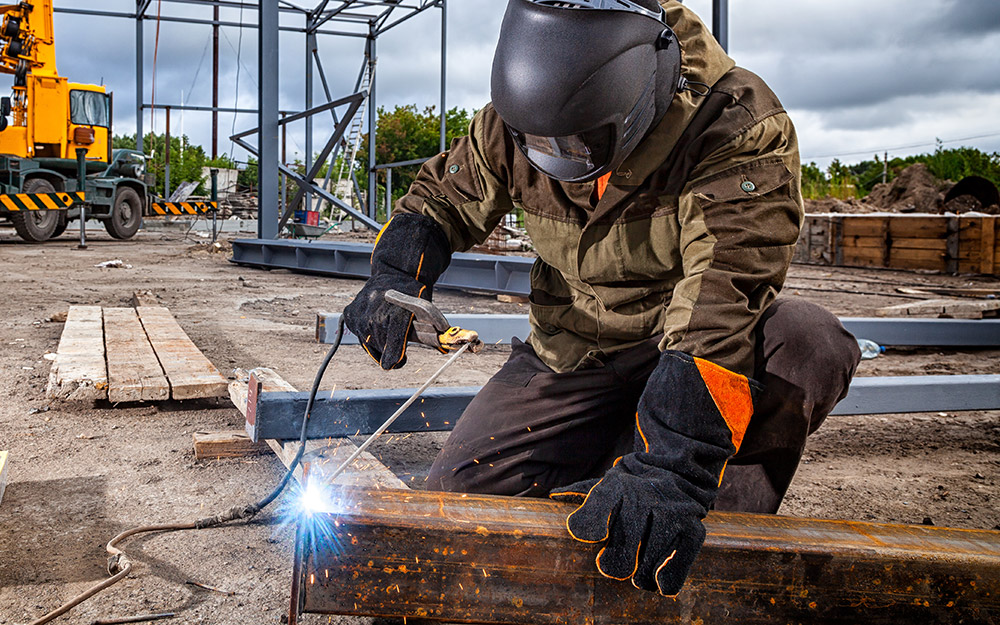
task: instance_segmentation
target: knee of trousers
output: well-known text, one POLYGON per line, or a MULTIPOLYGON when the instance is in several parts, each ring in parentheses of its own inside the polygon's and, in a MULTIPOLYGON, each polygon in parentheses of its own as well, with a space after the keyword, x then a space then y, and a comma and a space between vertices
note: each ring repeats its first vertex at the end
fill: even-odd
POLYGON ((860 352, 856 338, 845 329, 838 318, 820 306, 796 298, 781 298, 772 305, 776 308, 766 321, 760 338, 763 342, 765 384, 772 380, 779 386, 788 385, 798 390, 805 406, 813 412, 814 422, 810 429, 814 429, 846 394, 851 380, 860 360, 860 352))

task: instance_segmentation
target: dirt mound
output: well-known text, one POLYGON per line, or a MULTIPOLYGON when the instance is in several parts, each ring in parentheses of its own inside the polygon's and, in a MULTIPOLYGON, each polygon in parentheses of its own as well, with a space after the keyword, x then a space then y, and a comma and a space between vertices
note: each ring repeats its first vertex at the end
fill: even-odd
POLYGON ((186 249, 186 253, 190 256, 195 256, 217 254, 232 254, 232 245, 226 240, 220 240, 214 243, 209 242, 205 243, 201 243, 190 246, 186 249))
POLYGON ((877 184, 865 199, 865 203, 880 211, 906 213, 939 213, 943 202, 944 193, 951 187, 951 183, 942 183, 930 172, 926 165, 918 163, 905 168, 892 182, 877 184))
POLYGON ((842 200, 830 197, 816 200, 810 199, 804 200, 806 214, 835 213, 860 214, 874 212, 879 209, 864 203, 860 199, 853 198, 846 200, 842 200))

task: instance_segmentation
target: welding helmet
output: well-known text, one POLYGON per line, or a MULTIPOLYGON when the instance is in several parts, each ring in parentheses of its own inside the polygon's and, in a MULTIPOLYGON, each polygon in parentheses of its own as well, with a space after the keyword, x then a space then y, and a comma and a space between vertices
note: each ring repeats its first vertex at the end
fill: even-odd
POLYGON ((663 10, 655 0, 510 0, 503 20, 492 69, 491 90, 493 106, 505 124, 518 147, 534 167, 554 179, 571 182, 591 181, 619 166, 663 116, 675 94, 680 76, 680 50, 674 34, 666 23, 663 10))

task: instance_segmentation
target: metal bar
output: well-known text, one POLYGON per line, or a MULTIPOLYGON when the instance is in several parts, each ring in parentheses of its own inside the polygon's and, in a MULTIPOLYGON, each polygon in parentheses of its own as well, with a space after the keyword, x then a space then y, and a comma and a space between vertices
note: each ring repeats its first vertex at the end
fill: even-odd
POLYGON ((310 613, 422 618, 450 622, 530 624, 657 625, 665 623, 711 623, 719 625, 762 625, 779 622, 828 625, 863 622, 870 625, 969 623, 994 623, 1000 616, 1000 532, 716 512, 710 512, 704 522, 708 536, 683 589, 676 597, 663 597, 599 575, 593 560, 603 545, 572 540, 564 525, 574 506, 538 499, 403 490, 346 488, 330 494, 326 510, 299 518, 293 574, 298 593, 291 600, 298 613, 310 613))
MULTIPOLYGON (((942 376, 866 377, 853 379, 847 397, 834 408, 830 416, 918 413, 1000 409, 1000 375, 956 375, 942 376)), ((321 438, 355 433, 369 434, 416 389, 369 390, 338 391, 331 397, 319 398, 313 406, 307 431, 308 438, 321 438)), ((298 437, 308 393, 263 393, 247 409, 247 433, 255 440, 272 438, 285 440, 298 437)), ((416 414, 407 413, 392 427, 394 432, 446 431, 451 429, 467 405, 479 391, 479 387, 441 387, 425 395, 416 414)))
POLYGON ((171 182, 170 178, 171 160, 171 109, 167 106, 165 118, 165 151, 164 156, 165 160, 164 165, 164 198, 169 198, 171 194, 171 182))
POLYGON ((260 111, 256 109, 225 107, 194 105, 160 104, 150 104, 144 103, 140 106, 144 109, 165 109, 169 108, 175 110, 210 112, 237 113, 252 114, 256 114, 260 111))
POLYGON ((407 166, 421 164, 429 160, 434 157, 423 157, 425 158, 412 159, 410 160, 378 165, 373 168, 377 171, 385 169, 389 169, 397 167, 407 166))
MULTIPOLYGON (((306 242, 287 240, 238 239, 232 241, 233 255, 231 263, 266 268, 280 268, 342 278, 367 278, 370 274, 371 245, 359 243, 306 242)), ((455 253, 449 266, 436 285, 445 288, 468 289, 503 294, 526 295, 530 292, 529 273, 534 259, 525 257, 462 253, 455 253)), ((374 225, 369 227, 379 229, 378 223, 369 219, 374 225)), ((347 206, 341 200, 337 206, 347 206)), ((299 176, 293 172, 293 179, 299 176)))
POLYGON ((387 25, 380 26, 378 29, 378 34, 380 35, 385 33, 428 9, 432 8, 437 5, 434 2, 414 9, 413 12, 399 18, 387 25))
POLYGON ((713 34, 724 50, 728 51, 729 45, 729 15, 728 0, 713 0, 713 34))
MULTIPOLYGON (((313 108, 314 81, 313 72, 313 57, 312 53, 315 48, 316 36, 307 29, 305 40, 305 110, 313 108)), ((305 119, 305 154, 303 160, 305 170, 311 174, 306 176, 311 183, 315 179, 315 175, 312 171, 313 157, 313 117, 308 115, 305 119)), ((295 201, 287 207, 279 222, 279 233, 283 229, 290 213, 288 209, 296 206, 299 201, 304 201, 304 208, 308 211, 312 211, 312 196, 308 188, 299 187, 295 201)), ((307 27, 311 18, 307 13, 306 18, 307 27)), ((323 159, 317 159, 322 165, 323 159)))
POLYGON ((368 178, 367 215, 372 220, 376 220, 377 192, 377 175, 374 169, 376 163, 377 109, 376 90, 377 76, 374 70, 377 59, 377 33, 374 29, 374 23, 370 27, 368 42, 369 75, 370 75, 368 98, 368 178))
POLYGON ((139 15, 136 13, 130 13, 119 11, 96 10, 67 7, 53 7, 53 13, 59 13, 81 15, 104 17, 110 17, 134 19, 139 15))
MULTIPOLYGON (((447 314, 449 322, 456 326, 477 331, 483 343, 490 345, 501 344, 510 344, 512 336, 526 339, 530 331, 528 315, 514 314, 447 314)), ((321 312, 317 314, 316 333, 316 340, 321 343, 332 344, 335 340, 341 313, 321 312)), ((346 328, 342 344, 354 345, 358 344, 358 338, 346 328)))
MULTIPOLYGON (((841 322, 848 331, 860 338, 866 338, 884 346, 959 347, 1000 347, 1000 319, 968 320, 946 319, 840 318, 841 322)), ((449 321, 458 326, 476 330, 485 344, 509 344, 512 336, 526 338, 530 331, 528 314, 448 314, 449 321)), ((321 312, 317 316, 317 340, 322 343, 333 343, 341 313, 321 312)), ((357 338, 348 331, 343 340, 344 344, 357 344, 357 338)))
MULTIPOLYGON (((384 390, 345 390, 319 396, 314 403, 307 428, 307 437, 311 439, 360 434, 369 435, 376 431, 393 412, 415 393, 416 388, 384 390)), ((248 401, 246 417, 246 431, 253 441, 272 439, 287 440, 298 438, 304 409, 309 396, 309 392, 262 392, 248 401), (292 436, 285 435, 297 421, 299 429, 292 436)), ((430 389, 423 394, 420 402, 407 409, 390 428, 389 432, 418 432, 450 430, 479 387, 443 387, 430 389)))
MULTIPOLYGON (((218 24, 213 24, 212 46, 213 58, 212 93, 212 145, 211 152, 213 160, 218 157, 219 119, 218 113, 219 99, 219 67, 220 55, 219 50, 220 32, 220 28, 218 24)), ((218 23, 220 16, 220 10, 218 6, 213 6, 213 21, 218 23)))
POLYGON ((441 122, 440 120, 440 151, 443 152, 447 149, 446 137, 447 129, 446 123, 447 119, 447 109, 446 104, 447 98, 446 81, 447 73, 447 0, 441 0, 440 4, 441 10, 441 47, 440 92, 441 122))
MULTIPOLYGON (((377 230, 381 229, 381 224, 356 211, 350 206, 329 192, 310 183, 304 177, 282 164, 278 164, 278 170, 301 186, 308 185, 312 186, 314 192, 322 198, 328 201, 372 229, 377 230)), ((238 145, 252 154, 257 154, 256 148, 246 142, 238 134, 230 138, 238 145)), ((255 241, 269 244, 282 242, 275 240, 263 240, 259 239, 255 241)), ((302 250, 303 259, 309 255, 306 250, 302 250)), ((269 246, 265 245, 260 250, 264 250, 269 246)))
POLYGON ((143 134, 144 112, 142 104, 144 100, 144 24, 141 14, 151 0, 140 0, 143 4, 137 5, 140 10, 136 12, 140 16, 135 19, 135 105, 136 127, 136 148, 138 152, 144 153, 143 144, 143 134))
POLYGON ((309 184, 305 186, 300 185, 298 190, 281 217, 279 224, 279 232, 283 229, 289 217, 303 199, 307 201, 307 210, 311 209, 308 203, 310 197, 307 190, 316 186, 315 179, 329 156, 335 156, 343 137, 347 130, 350 123, 364 99, 364 94, 354 94, 356 99, 352 101, 343 119, 336 127, 333 133, 315 160, 306 173, 305 179, 309 184))
POLYGON ((266 239, 276 239, 278 235, 278 206, 279 184, 278 174, 279 148, 278 106, 279 46, 278 36, 279 14, 278 0, 259 0, 258 21, 259 80, 258 123, 259 134, 258 147, 259 154, 258 165, 258 237, 266 239))

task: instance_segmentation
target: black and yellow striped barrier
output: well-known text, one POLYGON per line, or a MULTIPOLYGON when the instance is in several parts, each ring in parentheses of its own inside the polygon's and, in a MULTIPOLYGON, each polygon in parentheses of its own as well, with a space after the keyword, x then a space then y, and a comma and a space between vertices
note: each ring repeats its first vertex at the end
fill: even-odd
POLYGON ((217 203, 211 202, 196 201, 194 202, 174 202, 152 203, 152 211, 157 215, 163 216, 174 215, 194 215, 208 213, 217 207, 217 203))
POLYGON ((21 194, 0 194, 0 206, 14 212, 40 210, 57 210, 69 208, 75 203, 83 203, 85 199, 85 192, 55 192, 51 193, 21 194))

